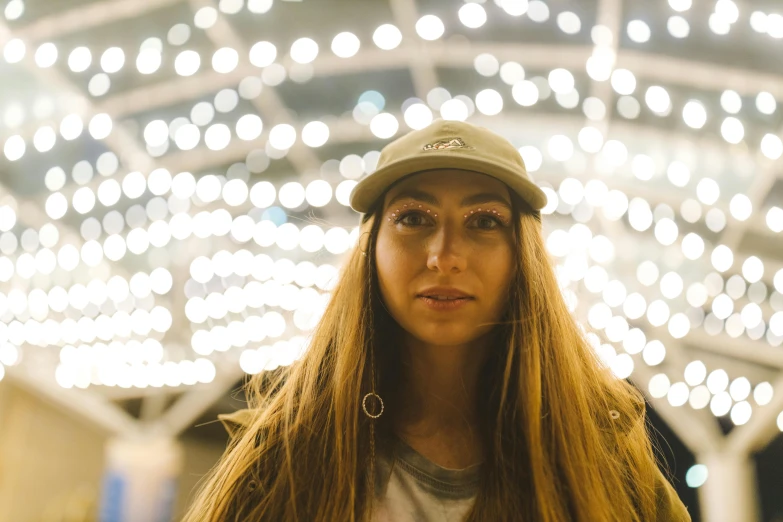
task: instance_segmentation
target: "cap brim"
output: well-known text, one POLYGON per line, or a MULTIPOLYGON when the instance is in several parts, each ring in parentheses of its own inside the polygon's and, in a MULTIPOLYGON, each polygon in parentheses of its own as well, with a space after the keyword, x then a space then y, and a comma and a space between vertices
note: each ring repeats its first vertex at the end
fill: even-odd
POLYGON ((351 207, 358 212, 366 213, 379 196, 390 186, 399 179, 418 172, 435 169, 456 169, 473 171, 491 176, 505 183, 529 204, 532 209, 538 211, 546 205, 547 201, 546 195, 541 188, 527 178, 516 169, 501 162, 489 162, 466 156, 461 156, 450 152, 443 154, 435 153, 403 159, 385 166, 379 169, 357 184, 351 195, 350 202, 351 207))

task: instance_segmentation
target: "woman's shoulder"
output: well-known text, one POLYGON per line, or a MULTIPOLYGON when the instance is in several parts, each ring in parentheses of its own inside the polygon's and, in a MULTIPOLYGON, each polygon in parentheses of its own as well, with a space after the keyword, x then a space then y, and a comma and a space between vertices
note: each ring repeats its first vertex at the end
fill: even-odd
POLYGON ((655 489, 656 496, 657 510, 656 522, 691 522, 692 519, 686 507, 669 481, 659 469, 657 469, 655 489))
MULTIPOLYGON (((598 422, 601 428, 606 431, 625 433, 629 432, 634 426, 643 421, 646 411, 645 403, 642 401, 633 403, 631 408, 618 406, 612 407, 599 416, 598 422)), ((254 417, 260 410, 256 408, 246 408, 237 410, 231 413, 221 414, 217 416, 230 436, 234 436, 240 431, 250 425, 254 417)))

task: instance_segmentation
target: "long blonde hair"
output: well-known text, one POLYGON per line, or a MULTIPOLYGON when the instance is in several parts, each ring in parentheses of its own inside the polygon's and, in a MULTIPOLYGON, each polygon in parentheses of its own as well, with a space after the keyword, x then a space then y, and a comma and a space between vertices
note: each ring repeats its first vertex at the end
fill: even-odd
MULTIPOLYGON (((481 391, 485 451, 482 484, 467 521, 606 522, 639 522, 656 519, 656 458, 646 430, 643 396, 627 382, 616 378, 602 364, 563 300, 541 232, 541 221, 513 192, 516 274, 509 292, 509 307, 498 327, 498 347, 482 372, 481 391)), ((265 521, 369 522, 375 484, 369 439, 389 433, 388 411, 395 408, 393 394, 398 378, 398 351, 392 334, 395 324, 381 303, 373 258, 383 197, 360 223, 361 240, 346 258, 326 309, 302 358, 283 371, 258 374, 247 383, 249 406, 255 410, 251 420, 232 439, 222 458, 205 478, 184 520, 188 522, 265 521), (374 388, 385 400, 387 414, 372 422, 361 409, 361 399, 374 388), (377 388, 371 383, 370 351, 375 350, 377 388)))

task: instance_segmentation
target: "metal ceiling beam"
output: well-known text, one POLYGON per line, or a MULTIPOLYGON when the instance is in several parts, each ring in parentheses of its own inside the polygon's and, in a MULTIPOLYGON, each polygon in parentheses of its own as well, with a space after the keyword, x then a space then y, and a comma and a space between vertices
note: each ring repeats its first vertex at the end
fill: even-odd
POLYGON ((708 451, 715 451, 724 445, 723 437, 717 423, 687 406, 677 407, 672 406, 665 398, 658 399, 649 395, 648 386, 650 380, 654 374, 649 368, 643 365, 636 365, 630 378, 636 387, 642 391, 655 410, 680 439, 692 452, 697 453, 708 451))
MULTIPOLYGON (((136 141, 132 135, 112 117, 112 132, 103 141, 104 145, 116 154, 121 161, 132 170, 150 171, 156 167, 149 155, 136 141)), ((80 105, 86 109, 81 115, 87 122, 93 116, 100 113, 75 85, 55 67, 41 69, 34 62, 33 53, 27 52, 22 64, 26 68, 44 84, 53 90, 69 94, 80 101, 80 105)), ((52 220, 45 214, 43 202, 17 198, 20 208, 20 220, 38 228, 50 221, 67 234, 69 242, 79 249, 83 246, 84 241, 78 229, 73 228, 62 220, 52 220)), ((0 22, 0 42, 9 40, 17 36, 4 23, 0 22)), ((112 271, 129 280, 131 275, 120 263, 112 263, 112 271)), ((160 296, 161 303, 169 307, 167 296, 160 296)), ((101 180, 96 179, 92 183, 97 186, 101 180)), ((72 194, 66 194, 70 203, 72 194)), ((28 41, 24 43, 29 49, 28 41)))
POLYGON ((85 390, 61 388, 54 380, 52 372, 45 372, 43 368, 37 366, 22 365, 5 368, 9 378, 37 396, 61 408, 74 413, 113 434, 130 434, 138 432, 139 424, 137 420, 130 415, 123 409, 99 394, 85 390))
MULTIPOLYGON (((23 66, 44 85, 53 92, 57 92, 71 96, 74 100, 78 100, 78 105, 84 108, 80 115, 87 123, 95 115, 105 111, 98 110, 92 102, 56 67, 42 68, 38 67, 34 60, 34 53, 27 52, 22 62, 23 66)), ((109 113, 113 124, 111 133, 102 141, 106 147, 115 152, 121 161, 132 170, 140 170, 144 171, 154 167, 151 159, 144 148, 137 143, 134 136, 117 123, 115 115, 109 113)), ((0 47, 5 42, 18 36, 0 21, 0 47)), ((29 42, 24 41, 26 48, 30 49, 29 42)))
MULTIPOLYGON (((599 0, 597 11, 597 25, 607 26, 613 37, 609 48, 615 57, 619 51, 619 44, 622 21, 622 14, 623 4, 622 0, 599 0)), ((597 127, 604 137, 608 137, 612 126, 616 121, 612 117, 614 92, 608 80, 602 81, 590 80, 590 96, 599 99, 606 108, 606 114, 600 121, 584 120, 584 125, 591 125, 597 127)), ((596 212, 597 216, 604 234, 608 237, 614 238, 619 242, 630 233, 636 232, 619 220, 612 221, 607 219, 602 212, 596 212)), ((681 346, 678 342, 668 343, 666 362, 670 373, 681 373, 689 361, 685 360, 681 346)), ((679 410, 674 409, 669 412, 667 421, 670 425, 675 422, 683 431, 687 431, 687 423, 683 424, 683 417, 679 410)), ((646 369, 637 361, 634 371, 643 374, 646 369)), ((661 408, 666 408, 670 405, 664 400, 658 400, 655 404, 661 408)), ((590 163, 594 166, 598 156, 594 155, 590 159, 590 163)), ((601 300, 596 296, 591 296, 594 300, 601 300)), ((596 44, 595 50, 600 49, 596 44)), ((612 188, 616 188, 612 182, 612 188)), ((650 382, 648 377, 645 381, 650 382)))
POLYGON ((162 82, 146 85, 117 94, 106 96, 103 101, 98 102, 97 110, 111 114, 118 119, 136 114, 174 105, 187 100, 194 100, 228 87, 236 87, 242 79, 259 74, 259 69, 245 62, 232 72, 224 74, 219 73, 209 68, 204 70, 194 77, 174 77, 162 82))
POLYGON ((771 374, 778 374, 780 360, 771 360, 766 356, 774 353, 774 349, 763 341, 754 341, 746 337, 737 339, 732 338, 723 332, 715 336, 708 335, 703 329, 693 329, 684 338, 675 339, 670 335, 666 326, 655 327, 646 322, 642 323, 637 322, 631 325, 641 328, 649 340, 658 339, 663 343, 666 349, 666 356, 662 365, 652 367, 651 371, 655 370, 665 372, 673 382, 684 381, 684 368, 694 360, 702 360, 708 367, 709 371, 719 368, 724 368, 731 372, 731 363, 736 363, 737 367, 731 377, 744 376, 755 384, 768 379, 771 374), (673 371, 665 371, 670 366, 673 371), (747 356, 749 350, 754 352, 747 356))
POLYGON ((170 386, 156 387, 148 386, 144 388, 139 388, 135 387, 125 388, 118 386, 99 385, 91 388, 96 391, 99 391, 101 395, 112 401, 124 401, 134 399, 140 399, 145 400, 149 398, 161 395, 166 396, 184 392, 194 389, 201 389, 208 388, 211 384, 199 383, 191 385, 181 385, 178 387, 168 387, 170 386))
MULTIPOLYGON (((719 157, 726 154, 726 146, 721 140, 708 138, 704 136, 693 136, 690 132, 676 131, 664 131, 653 127, 643 126, 621 119, 612 121, 612 133, 621 136, 632 136, 639 141, 656 145, 663 144, 691 143, 702 153, 719 157)), ((673 190, 657 187, 655 183, 641 182, 635 178, 620 176, 607 176, 595 175, 596 178, 605 181, 610 188, 621 190, 631 199, 638 197, 643 198, 653 207, 660 203, 665 203, 677 211, 685 200, 695 196, 681 190, 673 190)), ((535 129, 542 135, 561 133, 575 135, 585 123, 581 115, 573 113, 553 114, 532 113, 524 115, 524 125, 535 129)), ((756 211, 744 224, 747 231, 781 243, 783 248, 783 234, 772 232, 766 224, 764 216, 756 211)), ((514 117, 504 113, 495 117, 474 116, 471 121, 494 128, 507 128, 512 129, 516 126, 514 117)), ((783 268, 783 264, 775 260, 764 259, 765 271, 762 280, 770 284, 775 273, 783 268)), ((545 174, 533 173, 533 177, 539 181, 549 183, 556 189, 564 177, 551 172, 545 174)), ((729 214, 729 202, 719 201, 711 206, 729 214)), ((740 263, 735 260, 735 264, 726 275, 731 275, 740 272, 740 263)), ((728 227, 736 226, 737 221, 729 222, 728 227)))
POLYGON ((783 350, 772 346, 764 341, 754 341, 746 337, 732 338, 724 333, 712 336, 700 329, 692 330, 681 341, 702 350, 733 358, 742 360, 768 367, 783 369, 783 350))
MULTIPOLYGON (((755 96, 760 90, 767 90, 779 99, 783 99, 783 76, 746 69, 727 67, 678 58, 667 55, 658 55, 622 49, 618 51, 616 66, 629 69, 639 78, 651 82, 716 92, 732 89, 744 96, 755 96)), ((593 50, 592 46, 474 42, 454 42, 432 41, 418 47, 417 53, 429 56, 432 66, 472 68, 475 55, 489 52, 501 61, 521 61, 528 72, 547 71, 556 67, 563 67, 573 71, 582 71, 593 50)), ((223 88, 235 86, 242 78, 259 74, 259 69, 249 64, 245 53, 238 68, 230 74, 221 75, 208 70, 188 79, 176 78, 108 97, 96 107, 99 111, 106 112, 117 118, 166 106, 214 92, 223 88)), ((388 51, 372 48, 363 48, 353 58, 345 59, 322 52, 312 64, 314 68, 314 77, 329 77, 361 72, 369 72, 392 69, 408 69, 412 63, 408 47, 402 46, 388 51)), ((289 57, 279 60, 285 66, 292 64, 289 57)), ((428 86, 422 81, 422 90, 428 86)))
MULTIPOLYGON (((638 320, 630 325, 633 327, 637 327, 644 332, 648 340, 657 338, 664 344, 666 351, 664 362, 670 371, 666 372, 670 377, 677 377, 673 380, 680 380, 684 374, 685 367, 692 361, 686 357, 684 343, 685 339, 673 339, 666 329, 662 327, 654 327, 645 321, 641 325, 638 320)), ((635 366, 643 366, 647 367, 646 363, 636 360, 635 366)))
POLYGON ((425 100, 428 93, 439 85, 436 69, 432 59, 428 52, 426 43, 419 38, 414 29, 419 16, 416 0, 390 0, 390 5, 394 20, 403 35, 403 45, 398 48, 408 56, 408 63, 416 95, 420 100, 425 100))
MULTIPOLYGON (((19 206, 19 220, 34 228, 39 228, 48 223, 53 223, 63 234, 60 243, 67 239, 72 244, 80 249, 84 242, 79 230, 73 228, 65 222, 58 220, 53 221, 46 215, 42 201, 29 198, 21 198, 13 195, 19 206)), ((50 86, 83 99, 82 94, 63 76, 53 68, 45 69, 38 68, 34 62, 31 53, 27 53, 24 64, 27 68, 43 82, 50 86)), ((133 145, 131 137, 115 125, 113 131, 107 139, 107 144, 116 152, 125 152, 117 156, 135 157, 139 152, 133 145)), ((0 22, 0 41, 9 40, 15 36, 6 25, 0 22)), ((119 266, 115 271, 129 278, 131 274, 128 274, 119 266)), ((147 166, 140 161, 137 161, 138 166, 147 166)), ((93 110, 88 113, 92 115, 99 113, 93 110)), ((90 105, 85 99, 85 105, 90 105)), ((4 187, 0 187, 1 192, 4 187)))
MULTIPOLYGON (((764 88, 783 99, 783 77, 749 70, 742 70, 632 51, 619 50, 616 65, 631 69, 638 77, 660 83, 668 83, 716 91, 732 88, 744 95, 752 95, 764 88)), ((258 74, 258 69, 244 61, 232 73, 220 74, 208 69, 193 78, 176 78, 109 97, 105 101, 95 104, 93 113, 106 112, 116 120, 136 114, 194 99, 227 87, 234 87, 245 77, 258 74)), ((460 43, 428 42, 417 52, 421 55, 429 55, 433 65, 452 67, 472 67, 474 56, 483 52, 492 53, 501 60, 518 60, 521 55, 528 69, 548 69, 558 66, 580 71, 593 50, 590 46, 543 45, 535 44, 495 44, 476 42, 466 44, 460 43)), ((315 77, 328 77, 359 72, 410 68, 410 58, 406 49, 399 47, 394 50, 364 49, 351 59, 345 59, 323 53, 313 62, 315 77)), ((285 65, 291 65, 290 57, 280 60, 285 65)), ((424 90, 430 86, 422 82, 418 89, 424 90)), ((32 135, 35 129, 31 128, 22 133, 32 135)), ((130 164, 131 170, 144 170, 130 164)), ((690 141, 702 139, 690 135, 690 141)), ((0 30, 0 44, 5 40, 0 30)), ((783 180, 783 169, 777 175, 783 180)))
POLYGON ((186 392, 158 418, 144 425, 145 432, 157 435, 177 436, 190 427, 212 404, 216 402, 235 386, 237 382, 244 374, 239 365, 237 360, 219 366, 215 380, 207 386, 191 389, 186 392))
MULTIPOLYGON (((260 137, 252 141, 232 140, 224 150, 214 151, 202 146, 190 151, 178 151, 161 158, 161 164, 172 173, 183 172, 196 172, 210 169, 236 161, 243 161, 250 152, 263 147, 267 140, 271 126, 266 125, 260 137)), ((378 139, 370 131, 368 127, 356 123, 351 116, 341 118, 326 118, 322 119, 330 128, 329 144, 341 144, 373 141, 378 139)), ((296 129, 301 129, 305 122, 290 122, 296 129)), ((286 157, 290 156, 290 152, 286 157)))
MULTIPOLYGON (((206 170, 233 160, 242 159, 251 151, 264 145, 270 126, 265 124, 264 132, 258 139, 248 142, 233 140, 223 151, 211 151, 203 145, 193 150, 172 152, 158 159, 158 166, 166 168, 172 172, 206 170)), ((613 127, 619 135, 631 135, 641 140, 664 143, 691 143, 705 153, 721 155, 726 152, 725 144, 720 140, 696 136, 684 131, 667 131, 622 120, 613 121, 613 127)), ((575 135, 584 125, 584 118, 579 113, 566 113, 554 114, 524 111, 521 115, 527 128, 534 128, 543 133, 563 133, 575 135)), ((368 127, 359 124, 350 117, 324 117, 323 121, 330 127, 329 143, 346 143, 377 140, 369 131, 368 127)), ((633 193, 651 201, 665 202, 676 208, 687 198, 678 191, 662 190, 648 185, 615 177, 607 178, 614 185, 626 186, 633 193)), ((518 127, 516 116, 504 113, 498 116, 486 117, 477 114, 470 120, 495 127, 518 127)), ((749 219, 754 231, 766 235, 775 234, 764 226, 763 218, 749 219)), ((86 185, 95 191, 101 180, 95 179, 86 185)), ((302 121, 288 121, 296 128, 300 128, 306 123, 302 121)), ((719 201, 715 206, 728 213, 728 206, 719 201)), ((65 187, 62 192, 67 195, 79 187, 65 187)), ((403 121, 401 113, 393 113, 398 120, 403 121)))
POLYGON ((618 55, 617 66, 631 70, 637 77, 653 80, 661 83, 688 87, 700 90, 720 92, 730 89, 737 91, 741 96, 755 96, 762 91, 768 91, 778 99, 783 98, 783 76, 774 73, 691 60, 670 55, 664 55, 632 50, 622 50, 618 55))
POLYGON ((25 40, 36 42, 48 41, 64 35, 85 31, 92 28, 105 25, 127 19, 139 17, 153 11, 181 2, 183 0, 104 0, 84 4, 70 10, 41 18, 17 30, 17 36, 25 40))
MULTIPOLYGON (((180 172, 201 172, 225 165, 237 161, 243 161, 251 151, 264 147, 272 126, 265 123, 263 133, 254 141, 244 141, 237 139, 232 139, 227 147, 219 151, 210 150, 202 143, 199 147, 189 151, 176 151, 158 159, 158 166, 167 169, 173 175, 180 172)), ((368 127, 358 124, 350 117, 336 118, 328 117, 322 119, 330 128, 329 143, 334 144, 352 143, 377 140, 368 127)), ((70 185, 60 191, 68 197, 81 187, 70 185)), ((95 192, 103 179, 94 179, 85 185, 95 192)), ((300 130, 306 122, 289 121, 295 128, 300 130)), ((296 171, 291 174, 298 174, 298 179, 306 181, 306 173, 296 171)), ((227 209, 233 213, 250 210, 241 206, 234 209, 227 209)), ((289 160, 294 148, 292 147, 286 156, 289 160)), ((110 212, 112 208, 106 208, 104 212, 110 212)), ((314 171, 313 175, 320 171, 320 162, 319 169, 314 171)), ((223 206, 219 200, 215 205, 223 206)), ((300 147, 307 148, 303 144, 299 143, 300 147)))
MULTIPOLYGON (((599 0, 597 11, 597 24, 606 27, 610 30, 612 37, 612 42, 610 48, 613 56, 617 56, 619 49, 619 43, 621 30, 622 12, 622 0, 599 0)), ((614 96, 614 92, 608 80, 602 81, 591 80, 590 85, 590 96, 594 97, 600 100, 606 108, 606 113, 602 121, 594 122, 587 120, 585 124, 590 124, 596 126, 601 132, 603 136, 608 136, 610 125, 612 121, 613 106, 612 101, 614 96)), ((599 45, 594 48, 599 50, 599 45)))
MULTIPOLYGON (((203 145, 191 151, 180 151, 169 154, 161 159, 161 164, 171 172, 205 170, 245 158, 248 153, 260 147, 265 143, 269 131, 268 126, 257 140, 246 142, 234 139, 227 148, 220 151, 211 151, 203 145)), ((357 123, 350 115, 337 118, 323 118, 330 129, 329 145, 370 142, 377 142, 378 138, 372 134, 368 127, 357 123)), ((544 134, 548 132, 571 132, 576 133, 583 123, 583 119, 579 116, 571 114, 546 114, 533 112, 523 116, 526 126, 533 128, 544 134)), ((685 198, 678 199, 678 195, 671 192, 642 186, 630 180, 619 178, 611 178, 612 187, 622 190, 630 197, 643 196, 650 201, 663 202, 679 206, 685 198)), ((677 133, 664 133, 656 129, 638 128, 629 122, 617 121, 616 127, 621 134, 632 133, 642 139, 657 140, 679 139, 677 133)), ((515 117, 507 115, 488 117, 476 114, 471 120, 480 125, 495 127, 513 127, 518 125, 515 117)), ((557 187, 562 179, 549 172, 546 178, 539 177, 540 181, 545 181, 557 187)), ((718 143, 707 143, 703 147, 716 153, 720 153, 722 145, 718 143)), ((299 129, 305 122, 290 122, 295 127, 299 129)), ((403 114, 391 112, 401 122, 403 114)), ((235 210, 240 213, 245 207, 239 206, 235 210)))
MULTIPOLYGON (((173 173, 185 171, 195 172, 206 170, 244 159, 250 152, 264 146, 271 126, 267 125, 259 138, 248 142, 234 139, 223 151, 212 151, 203 145, 193 150, 173 152, 159 159, 159 165, 173 173)), ((664 202, 676 210, 689 196, 681 191, 663 190, 622 177, 613 177, 607 180, 611 187, 623 191, 629 198, 642 197, 653 205, 664 202)), ((367 126, 360 125, 351 116, 336 118, 324 118, 330 129, 329 144, 346 144, 378 141, 367 126)), ((531 113, 524 116, 525 124, 543 133, 550 132, 576 133, 585 122, 579 114, 551 114, 531 113)), ((635 136, 639 139, 652 142, 661 141, 686 141, 691 138, 688 133, 666 132, 651 127, 643 127, 618 119, 611 125, 618 134, 635 136)), ((774 233, 766 226, 763 217, 753 216, 747 222, 748 231, 783 242, 783 236, 774 233)), ((515 118, 507 115, 488 117, 476 115, 472 120, 481 125, 496 127, 512 127, 516 125, 515 118)), ((725 145, 719 141, 702 138, 697 145, 704 153, 725 154, 725 145)), ((767 259, 764 280, 769 283, 774 273, 783 266, 767 259)), ((534 177, 550 183, 556 188, 562 179, 550 173, 545 177, 537 177, 534 172, 534 177)), ((245 213, 250 209, 246 205, 228 209, 234 214, 245 213)), ((720 201, 714 206, 728 213, 728 206, 720 201)), ((87 185, 95 191, 101 180, 95 180, 87 185)), ((290 121, 294 127, 300 129, 305 122, 290 121)), ((402 115, 394 112, 395 117, 401 121, 402 115)), ((69 190, 67 186, 63 192, 68 196, 69 190)))
MULTIPOLYGON (((113 120, 118 120, 131 114, 153 110, 177 104, 185 100, 195 100, 213 92, 205 89, 203 82, 207 85, 235 87, 249 74, 246 68, 241 67, 229 73, 224 74, 218 73, 210 68, 200 73, 198 80, 194 81, 192 77, 181 77, 177 76, 167 81, 135 88, 118 95, 93 99, 94 113, 106 113, 111 115, 113 120)), ((0 142, 4 142, 10 135, 19 135, 28 143, 32 140, 36 131, 44 125, 50 125, 56 129, 58 124, 53 117, 46 120, 38 120, 30 121, 20 128, 7 132, 0 137, 0 142)), ((0 34, 0 47, 2 47, 2 38, 0 34)))
POLYGON ((742 455, 760 451, 782 432, 777 425, 777 419, 783 410, 783 375, 772 384, 774 394, 771 402, 763 407, 755 405, 752 416, 747 424, 734 427, 727 436, 726 443, 727 449, 742 455))
MULTIPOLYGON (((763 211, 762 206, 774 185, 778 177, 783 177, 783 169, 779 161, 771 160, 765 158, 765 165, 757 173, 745 195, 749 198, 753 209, 753 214, 761 216, 763 211)), ((733 251, 738 247, 748 231, 751 231, 751 226, 750 219, 743 221, 736 221, 729 211, 726 218, 731 221, 735 221, 731 226, 727 226, 724 232, 721 236, 720 243, 726 245, 733 251)), ((777 133, 778 137, 783 138, 783 126, 777 133)))
MULTIPOLYGON (((622 16, 623 4, 622 0, 599 0, 597 12, 597 24, 608 28, 613 38, 609 48, 615 57, 619 51, 619 44, 622 22, 622 16)), ((604 137, 609 137, 611 126, 617 122, 612 117, 614 92, 608 80, 602 81, 590 80, 590 96, 599 99, 606 108, 606 114, 600 121, 584 120, 584 124, 597 127, 604 137)), ((624 237, 637 232, 618 220, 613 221, 606 218, 602 212, 596 212, 597 216, 604 234, 608 237, 614 238, 619 242, 624 237)), ((670 372, 681 373, 689 362, 685 359, 680 342, 668 342, 669 348, 666 359, 670 372)), ((671 412, 672 422, 679 422, 679 412, 671 412)), ((595 165, 598 155, 590 157, 591 164, 595 165)), ((631 187, 625 187, 625 190, 635 190, 631 187)), ((612 189, 618 188, 613 181, 612 189)), ((599 46, 595 45, 598 51, 599 46)), ((648 194, 644 194, 645 199, 648 194)))
MULTIPOLYGON (((673 84, 715 91, 732 89, 743 95, 755 95, 761 90, 769 91, 778 99, 783 98, 783 76, 764 72, 678 58, 668 55, 657 55, 643 51, 623 50, 618 55, 617 66, 630 69, 639 76, 673 84)), ((519 60, 522 56, 527 67, 582 66, 592 50, 591 46, 505 44, 481 42, 449 42, 435 41, 419 46, 420 54, 429 54, 437 65, 472 64, 473 57, 483 52, 490 52, 501 60, 519 60), (526 50, 539 52, 520 52, 526 50)), ((184 0, 103 0, 82 5, 76 8, 40 19, 16 31, 20 39, 38 42, 131 18, 139 17, 154 10, 179 3, 184 0)), ((403 46, 393 51, 379 51, 379 55, 393 59, 395 65, 366 61, 358 68, 352 65, 363 57, 371 57, 363 50, 353 60, 335 59, 341 65, 347 65, 354 71, 369 67, 373 70, 380 68, 407 68, 411 57, 404 56, 408 49, 403 46)), ((402 31, 411 34, 417 17, 414 0, 390 0, 395 18, 402 26, 402 31), (400 21, 414 22, 404 24, 400 21)), ((316 75, 321 68, 323 58, 315 61, 316 75)), ((431 81, 423 71, 423 89, 431 81)), ((202 83, 198 78, 195 83, 202 83)))
MULTIPOLYGON (((36 65, 33 58, 33 53, 27 52, 22 64, 43 84, 52 90, 67 94, 79 101, 79 105, 86 109, 80 115, 87 122, 95 115, 101 113, 84 95, 70 80, 55 67, 51 67, 43 69, 36 65)), ((147 152, 136 143, 135 138, 121 126, 116 124, 115 117, 111 113, 113 124, 112 132, 103 141, 108 148, 116 153, 120 159, 132 170, 146 170, 150 168, 152 163, 147 152)), ((0 22, 0 44, 17 36, 4 24, 0 22)), ((25 42, 26 47, 29 48, 29 42, 25 42)))
MULTIPOLYGON (((279 123, 288 123, 294 119, 290 110, 275 89, 269 86, 265 86, 260 95, 251 101, 259 112, 265 125, 272 126, 279 123)), ((242 56, 249 56, 249 51, 242 40, 225 18, 221 16, 214 25, 205 31, 209 38, 217 48, 228 47, 235 49, 242 56)), ((319 170, 321 163, 314 151, 303 143, 299 138, 286 156, 300 174, 319 170)), ((212 0, 189 0, 189 4, 194 11, 204 7, 212 7, 214 3, 212 0)))

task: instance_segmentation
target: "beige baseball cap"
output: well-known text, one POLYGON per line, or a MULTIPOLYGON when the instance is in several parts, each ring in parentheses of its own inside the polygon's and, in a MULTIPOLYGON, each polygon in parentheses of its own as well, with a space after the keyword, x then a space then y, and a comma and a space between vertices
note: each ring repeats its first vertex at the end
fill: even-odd
POLYGON ((536 185, 527 171, 519 151, 505 138, 485 128, 465 122, 438 119, 425 128, 412 131, 385 146, 381 152, 376 170, 362 179, 354 188, 350 197, 350 206, 358 212, 366 213, 380 196, 395 182, 408 175, 432 169, 456 169, 474 171, 491 176, 503 182, 526 202, 536 214, 547 204, 547 197, 540 187, 536 185))

